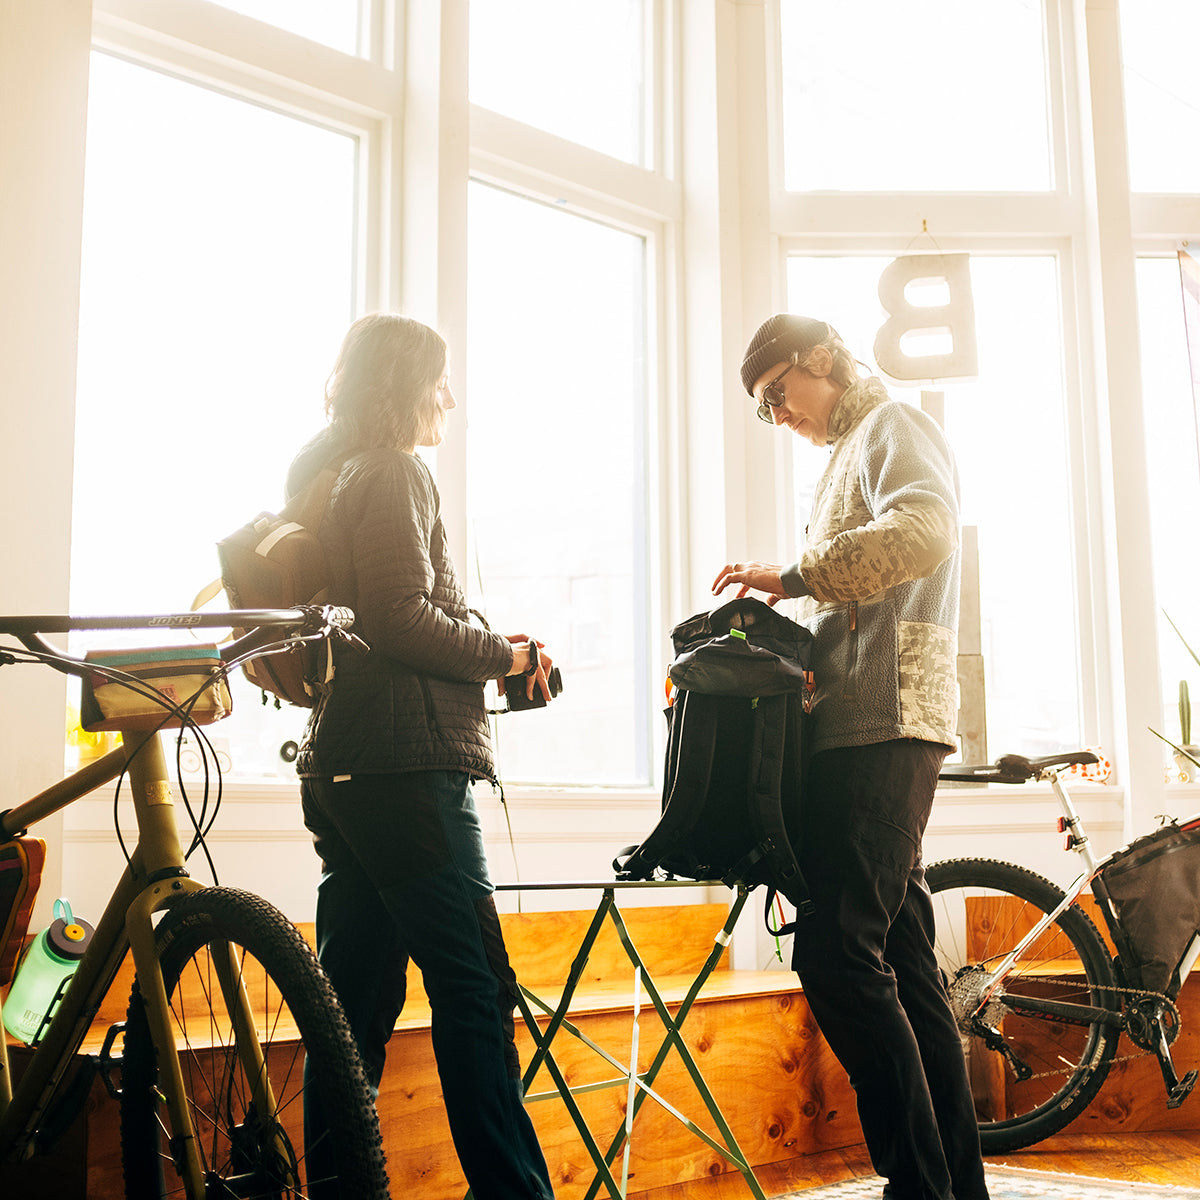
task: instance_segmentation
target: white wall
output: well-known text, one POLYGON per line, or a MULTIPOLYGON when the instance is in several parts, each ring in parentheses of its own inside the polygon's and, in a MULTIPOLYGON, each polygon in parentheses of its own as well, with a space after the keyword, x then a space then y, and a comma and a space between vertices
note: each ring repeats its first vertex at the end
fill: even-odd
MULTIPOLYGON (((76 345, 91 6, 88 0, 0 0, 0 347, 3 469, 0 473, 0 560, 4 565, 0 611, 18 613, 66 611, 67 601, 76 345)), ((40 667, 9 667, 0 672, 0 757, 5 769, 0 808, 6 808, 53 782, 61 772, 64 732, 65 680, 40 667)), ((52 845, 35 922, 46 923, 53 898, 68 886, 60 875, 61 818, 53 818, 36 831, 52 845)))

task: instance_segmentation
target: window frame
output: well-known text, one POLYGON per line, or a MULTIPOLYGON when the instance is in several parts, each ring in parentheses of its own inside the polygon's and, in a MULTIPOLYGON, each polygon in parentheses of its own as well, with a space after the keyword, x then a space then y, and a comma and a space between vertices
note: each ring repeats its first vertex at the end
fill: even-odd
MULTIPOLYGON (((1132 287, 1134 255, 1168 253, 1175 243, 1197 233, 1196 196, 1134 194, 1129 190, 1119 29, 1115 4, 1100 8, 1075 0, 1043 0, 1049 87, 1053 190, 1042 193, 788 193, 783 186, 779 0, 768 0, 768 19, 743 18, 745 36, 762 46, 771 152, 766 172, 768 203, 758 205, 766 219, 772 259, 771 279, 756 289, 760 312, 777 310, 784 302, 785 265, 789 253, 898 254, 928 249, 982 253, 1052 253, 1059 262, 1072 505, 1073 559, 1082 723, 1089 741, 1104 747, 1113 761, 1123 796, 1125 832, 1146 828, 1166 801, 1158 746, 1141 732, 1160 714, 1155 606, 1147 552, 1132 531, 1147 514, 1146 436, 1140 403, 1140 358, 1137 340, 1136 290, 1132 287)), ((777 528, 779 552, 785 555, 791 532, 781 521, 777 528)), ((760 465, 790 478, 786 459, 760 465)), ((752 182, 742 196, 752 206, 752 182)))
MULTIPOLYGON (((360 304, 365 308, 398 303, 447 330, 453 347, 465 342, 465 183, 471 176, 568 204, 596 219, 647 232, 652 250, 650 388, 656 392, 654 563, 661 583, 648 637, 667 655, 665 624, 705 602, 714 564, 733 551, 786 556, 796 537, 785 506, 773 503, 790 476, 790 446, 750 438, 754 418, 736 379, 741 350, 759 320, 781 304, 784 261, 790 250, 900 253, 926 232, 943 248, 1055 253, 1060 263, 1076 545, 1074 553, 1084 721, 1118 766, 1128 828, 1144 828, 1165 804, 1159 751, 1141 734, 1160 712, 1155 601, 1135 531, 1147 512, 1145 457, 1122 451, 1145 443, 1139 412, 1127 400, 1140 394, 1133 256, 1169 254, 1179 240, 1199 238, 1196 195, 1142 195, 1129 191, 1117 5, 1045 0, 1054 189, 1039 194, 788 194, 782 189, 778 0, 755 5, 655 0, 648 12, 654 43, 649 59, 653 169, 628 166, 470 106, 465 88, 466 0, 373 0, 369 58, 350 57, 201 0, 95 0, 92 23, 94 46, 287 112, 356 131, 362 139, 360 304), (423 165, 425 187, 408 183, 423 165)), ((465 551, 465 517, 460 499, 464 446, 452 440, 438 455, 455 555, 465 551)))
MULTIPOLYGON (((667 101, 673 90, 675 0, 647 0, 647 167, 633 166, 469 103, 465 62, 469 32, 466 0, 366 0, 367 55, 354 57, 205 0, 163 0, 149 8, 135 0, 95 0, 92 48, 275 111, 359 138, 358 223, 355 302, 358 312, 397 306, 442 330, 450 343, 452 376, 464 381, 459 404, 470 406, 466 368, 466 194, 468 181, 478 180, 642 237, 646 245, 648 515, 645 532, 647 640, 639 683, 648 697, 661 691, 658 667, 670 643, 662 631, 678 607, 682 510, 674 483, 681 471, 672 433, 679 429, 677 365, 662 349, 675 322, 677 229, 682 219, 681 188, 672 176, 678 108, 667 101)), ((445 443, 428 457, 437 475, 452 557, 466 562, 465 433, 451 425, 445 443)), ((648 704, 636 756, 650 771, 649 786, 631 791, 646 797, 656 788, 662 736, 648 704)), ((235 783, 227 791, 235 800, 242 788, 235 783)), ((254 784, 246 792, 260 795, 265 785, 254 784)))
MULTIPOLYGON (((787 261, 793 257, 893 257, 928 251, 947 254, 964 253, 984 258, 1046 258, 1055 263, 1063 347, 1063 372, 1064 438, 1067 461, 1060 467, 1041 464, 1032 453, 1029 463, 1014 463, 1014 481, 1023 467, 1032 467, 1034 474, 1044 469, 1062 469, 1073 479, 1085 478, 1090 472, 1086 419, 1081 399, 1078 357, 1069 348, 1078 344, 1077 316, 1067 283, 1071 276, 1073 241, 1068 237, 1052 237, 1011 239, 962 235, 913 244, 886 233, 838 240, 808 235, 779 235, 781 287, 786 298, 787 261)), ((1075 688, 1080 727, 1086 734, 1085 741, 1102 742, 1103 697, 1097 685, 1097 657, 1088 650, 1094 647, 1094 614, 1090 588, 1078 586, 1090 568, 1088 553, 1098 515, 1093 498, 1074 488, 1069 489, 1073 600, 1076 629, 1076 659, 1080 673, 1075 688)), ((783 516, 787 524, 780 523, 785 545, 799 545, 793 506, 783 516)), ((917 402, 921 388, 887 384, 896 398, 917 402)), ((788 483, 792 488, 793 438, 782 438, 787 445, 788 483)), ((993 757, 1002 753, 1021 752, 1020 748, 988 744, 993 757)), ((926 390, 939 390, 935 383, 926 390)))

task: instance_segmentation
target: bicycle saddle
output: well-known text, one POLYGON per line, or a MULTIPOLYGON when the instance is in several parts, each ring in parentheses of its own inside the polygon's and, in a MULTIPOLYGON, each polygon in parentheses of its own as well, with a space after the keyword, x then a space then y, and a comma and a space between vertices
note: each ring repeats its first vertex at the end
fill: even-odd
POLYGON ((945 766, 939 773, 939 779, 945 781, 958 781, 1020 784, 1040 776, 1042 772, 1050 768, 1094 764, 1099 761, 1097 755, 1087 749, 1032 758, 1014 754, 1002 756, 995 763, 975 765, 953 763, 945 766))

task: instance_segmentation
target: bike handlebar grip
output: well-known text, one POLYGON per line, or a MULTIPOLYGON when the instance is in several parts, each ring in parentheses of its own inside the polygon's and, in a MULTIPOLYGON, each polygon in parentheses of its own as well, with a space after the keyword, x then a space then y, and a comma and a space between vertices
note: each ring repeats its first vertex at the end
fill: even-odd
POLYGON ((355 614, 351 608, 343 606, 333 606, 328 609, 328 619, 330 624, 342 629, 348 629, 352 627, 355 621, 355 614))

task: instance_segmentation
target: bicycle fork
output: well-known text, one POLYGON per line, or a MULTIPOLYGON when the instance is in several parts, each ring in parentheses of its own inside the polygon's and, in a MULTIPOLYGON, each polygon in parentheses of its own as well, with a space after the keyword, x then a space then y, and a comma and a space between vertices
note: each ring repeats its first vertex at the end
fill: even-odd
MULTIPOLYGON (((154 914, 168 907, 173 897, 205 887, 187 876, 175 822, 174 809, 161 743, 155 735, 131 758, 130 771, 140 834, 138 858, 144 853, 147 884, 128 907, 126 930, 158 1066, 160 1096, 166 1103, 171 1133, 170 1152, 189 1198, 207 1195, 203 1160, 189 1106, 170 1005, 168 1000, 155 937, 154 914)), ((275 1117, 276 1101, 268 1082, 265 1062, 236 950, 228 942, 213 942, 209 949, 226 1006, 235 1047, 246 1079, 254 1081, 254 1100, 258 1113, 275 1117)))

